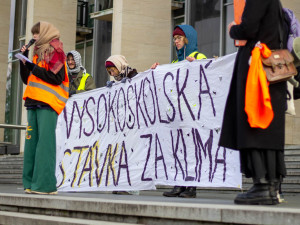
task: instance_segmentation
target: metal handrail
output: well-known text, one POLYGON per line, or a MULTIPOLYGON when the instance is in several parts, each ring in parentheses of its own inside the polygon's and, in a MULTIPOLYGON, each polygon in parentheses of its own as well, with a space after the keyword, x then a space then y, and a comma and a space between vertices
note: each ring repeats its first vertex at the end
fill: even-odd
POLYGON ((20 125, 6 124, 0 124, 0 128, 16 129, 26 130, 27 126, 25 125, 20 125))

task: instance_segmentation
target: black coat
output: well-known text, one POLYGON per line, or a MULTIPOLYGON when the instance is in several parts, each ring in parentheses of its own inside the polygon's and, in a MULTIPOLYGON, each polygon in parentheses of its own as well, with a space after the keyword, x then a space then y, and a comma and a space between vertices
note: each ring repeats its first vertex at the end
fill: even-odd
POLYGON ((274 115, 273 121, 267 129, 251 128, 247 120, 247 116, 244 109, 245 105, 245 90, 246 82, 249 66, 248 62, 255 44, 258 40, 264 43, 271 49, 280 49, 279 26, 280 17, 279 10, 279 4, 278 0, 247 0, 242 19, 242 23, 231 27, 230 35, 233 39, 242 40, 247 40, 246 46, 239 48, 234 68, 232 80, 225 110, 221 135, 219 145, 237 150, 248 149, 262 149, 281 150, 284 148, 286 95, 286 82, 279 83, 270 85, 269 88, 274 115))

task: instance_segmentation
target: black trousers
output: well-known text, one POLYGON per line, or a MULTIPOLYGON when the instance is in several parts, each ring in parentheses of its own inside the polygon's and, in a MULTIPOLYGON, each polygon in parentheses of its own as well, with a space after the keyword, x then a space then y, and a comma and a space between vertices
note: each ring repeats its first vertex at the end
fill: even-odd
POLYGON ((281 183, 284 176, 286 176, 286 169, 284 159, 284 150, 277 150, 255 149, 244 149, 240 151, 241 172, 244 173, 247 178, 252 178, 254 183, 263 183, 267 182, 268 183, 272 182, 281 183))

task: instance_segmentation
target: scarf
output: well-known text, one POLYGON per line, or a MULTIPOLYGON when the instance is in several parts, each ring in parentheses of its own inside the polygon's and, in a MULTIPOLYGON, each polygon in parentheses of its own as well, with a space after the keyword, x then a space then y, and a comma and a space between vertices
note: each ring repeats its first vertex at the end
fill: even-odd
POLYGON ((130 67, 129 66, 127 61, 125 57, 121 55, 111 55, 106 61, 112 62, 118 70, 119 71, 119 75, 118 76, 114 76, 114 78, 116 81, 120 81, 125 77, 127 77, 130 72, 134 70, 130 67))
POLYGON ((245 111, 248 117, 248 121, 251 127, 255 128, 259 128, 266 129, 270 124, 273 119, 274 115, 271 103, 271 97, 270 97, 268 84, 265 71, 263 69, 261 58, 261 53, 263 57, 268 58, 271 54, 271 50, 264 44, 256 44, 255 48, 252 51, 252 56, 251 63, 249 69, 246 83, 245 98, 245 111))
POLYGON ((56 74, 63 66, 65 62, 66 58, 66 57, 63 50, 63 45, 61 41, 59 41, 60 35, 59 30, 51 24, 47 22, 41 21, 40 24, 40 29, 39 38, 35 43, 34 54, 38 55, 37 63, 44 60, 48 65, 49 63, 49 68, 52 72, 56 74))
POLYGON ((77 75, 80 71, 81 70, 86 71, 84 67, 82 66, 81 57, 80 53, 74 50, 73 50, 67 53, 67 57, 70 53, 73 57, 75 62, 75 67, 74 69, 70 69, 68 66, 68 70, 71 75, 75 75, 75 74, 77 75))

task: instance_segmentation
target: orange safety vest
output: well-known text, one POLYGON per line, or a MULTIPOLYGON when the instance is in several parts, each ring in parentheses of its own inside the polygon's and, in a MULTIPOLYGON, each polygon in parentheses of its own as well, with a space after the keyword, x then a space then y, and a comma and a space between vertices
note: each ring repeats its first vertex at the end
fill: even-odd
MULTIPOLYGON (((65 61, 65 76, 64 80, 60 85, 56 85, 50 84, 37 77, 31 73, 29 77, 28 76, 27 86, 24 93, 23 98, 25 101, 27 97, 32 99, 46 103, 49 105, 59 114, 62 112, 69 97, 69 82, 66 63, 65 61)), ((44 68, 48 71, 50 66, 44 61, 40 61, 37 65, 40 67, 44 68)), ((38 56, 36 54, 33 58, 33 63, 37 63, 38 56)))

